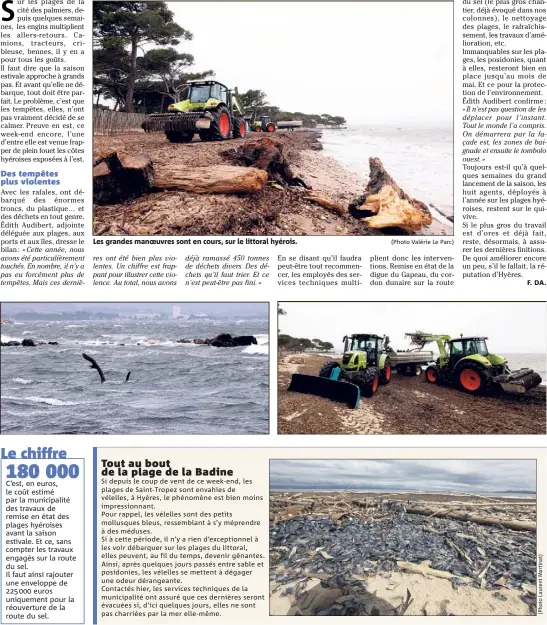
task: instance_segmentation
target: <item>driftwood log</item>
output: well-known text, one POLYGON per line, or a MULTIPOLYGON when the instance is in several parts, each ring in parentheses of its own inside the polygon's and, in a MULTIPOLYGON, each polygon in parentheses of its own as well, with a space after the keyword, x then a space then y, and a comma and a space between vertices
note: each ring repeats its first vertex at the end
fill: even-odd
POLYGON ((111 149, 94 155, 93 168, 93 199, 96 204, 115 204, 130 198, 139 196, 153 187, 155 179, 155 172, 151 158, 144 154, 130 154, 124 151, 118 151, 111 149))
POLYGON ((304 199, 321 206, 333 213, 340 216, 345 214, 346 210, 344 206, 324 196, 313 193, 311 193, 303 197, 304 199))
POLYGON ((207 193, 240 194, 253 194, 262 190, 268 178, 267 172, 252 168, 246 169, 231 165, 218 165, 207 167, 187 168, 174 165, 165 171, 157 172, 155 188, 182 190, 200 194, 207 193))
POLYGON ((104 383, 106 379, 103 372, 101 368, 98 364, 95 359, 88 355, 84 353, 82 355, 84 359, 91 363, 90 368, 93 369, 97 370, 101 380, 101 383, 104 383))
POLYGON ((241 146, 236 150, 233 149, 222 152, 221 155, 231 162, 266 171, 270 180, 275 181, 284 186, 301 186, 305 188, 311 188, 301 179, 294 176, 289 160, 284 152, 284 146, 281 141, 268 137, 262 137, 258 139, 249 139, 241 146))
POLYGON ((427 206, 422 202, 408 196, 397 184, 386 171, 379 158, 369 158, 370 174, 369 181, 365 189, 365 193, 347 207, 351 215, 357 218, 363 218, 370 228, 397 228, 409 233, 418 231, 423 227, 432 224, 432 216, 427 206))
POLYGON ((403 561, 397 561, 398 568, 408 572, 420 574, 426 576, 430 576, 447 580, 458 579, 466 583, 471 583, 474 581, 470 578, 465 576, 458 575, 445 571, 434 569, 429 566, 432 563, 429 561, 425 561, 419 564, 403 561))
POLYGON ((417 506, 406 507, 406 512, 410 514, 417 514, 457 520, 471 522, 482 525, 500 525, 509 529, 525 531, 536 531, 536 522, 530 521, 522 521, 507 519, 503 519, 487 516, 483 516, 457 511, 453 511, 417 506))

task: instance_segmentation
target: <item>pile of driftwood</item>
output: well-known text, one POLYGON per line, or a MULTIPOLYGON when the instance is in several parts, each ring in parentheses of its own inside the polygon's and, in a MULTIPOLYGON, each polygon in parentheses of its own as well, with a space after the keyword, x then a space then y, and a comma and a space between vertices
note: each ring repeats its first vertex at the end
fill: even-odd
POLYGON ((150 157, 145 154, 130 154, 126 151, 110 149, 94 155, 93 180, 93 197, 96 204, 117 204, 136 197, 153 190, 176 190, 202 194, 255 194, 260 192, 269 181, 285 187, 302 187, 307 192, 303 199, 323 207, 339 216, 352 216, 357 219, 363 219, 368 227, 376 229, 393 228, 409 233, 416 232, 432 223, 431 213, 425 204, 407 195, 386 171, 379 158, 369 158, 370 178, 363 195, 347 206, 313 191, 305 181, 294 175, 283 141, 269 137, 262 137, 257 139, 250 139, 236 149, 230 149, 220 153, 232 165, 213 165, 205 167, 188 167, 177 161, 171 161, 168 168, 156 169, 150 157))
POLYGON ((445 518, 490 526, 498 525, 513 530, 536 532, 536 521, 532 516, 536 503, 534 499, 528 502, 495 499, 483 501, 462 501, 457 499, 435 503, 421 501, 414 496, 406 500, 398 500, 375 496, 360 496, 348 490, 330 493, 293 493, 271 492, 270 497, 270 522, 276 523, 298 516, 329 514, 336 521, 349 517, 360 519, 364 521, 374 520, 379 521, 389 518, 394 510, 400 510, 408 514, 422 515, 428 518, 445 518), (483 508, 488 508, 488 514, 480 513, 483 508))

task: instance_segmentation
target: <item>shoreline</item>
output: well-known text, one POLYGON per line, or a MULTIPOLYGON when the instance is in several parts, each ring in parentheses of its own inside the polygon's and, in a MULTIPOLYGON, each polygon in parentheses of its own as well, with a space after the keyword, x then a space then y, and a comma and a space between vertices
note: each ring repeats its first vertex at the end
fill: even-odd
MULTIPOLYGON (((348 213, 340 215, 303 199, 307 192, 302 189, 281 187, 276 184, 269 184, 257 196, 215 195, 195 194, 183 191, 156 191, 119 204, 98 206, 94 204, 93 219, 93 232, 95 236, 159 235, 265 235, 274 236, 307 235, 392 236, 393 232, 369 228, 362 220, 354 218, 348 213)), ((323 153, 322 133, 316 129, 290 132, 277 131, 272 137, 282 142, 296 176, 301 178, 315 191, 345 206, 364 193, 368 171, 361 176, 345 168, 334 158, 323 153)), ((112 136, 93 136, 93 147, 95 152, 111 148, 149 154, 157 168, 167 169, 172 159, 182 160, 190 167, 227 164, 221 153, 226 150, 236 149, 248 139, 256 138, 252 132, 244 139, 236 139, 220 142, 201 142, 197 138, 190 144, 170 144, 161 133, 136 133, 112 136)), ((406 236, 451 235, 453 229, 434 219, 432 225, 413 235, 397 233, 406 236)))

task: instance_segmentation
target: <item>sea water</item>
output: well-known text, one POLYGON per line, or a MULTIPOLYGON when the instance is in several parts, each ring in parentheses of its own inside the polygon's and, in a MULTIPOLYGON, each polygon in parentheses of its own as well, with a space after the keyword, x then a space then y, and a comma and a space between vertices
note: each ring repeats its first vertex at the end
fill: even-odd
POLYGON ((2 434, 61 434, 65 433, 92 434, 262 434, 268 433, 268 323, 266 319, 233 319, 69 321, 30 321, 2 327, 2 342, 31 338, 37 341, 57 341, 59 345, 42 345, 35 347, 2 347, 1 396, 2 434), (259 344, 242 347, 220 348, 202 345, 176 343, 180 338, 209 338, 226 331, 234 335, 255 335, 259 344), (104 371, 106 382, 101 384, 98 373, 81 357, 83 352, 93 357, 104 371), (125 377, 130 370, 132 375, 126 384, 125 377))
POLYGON ((323 130, 321 140, 326 155, 333 157, 346 168, 362 175, 365 185, 369 174, 369 157, 379 157, 386 170, 402 189, 410 196, 420 200, 430 207, 435 218, 445 224, 451 224, 444 216, 453 216, 453 135, 452 128, 413 128, 389 126, 356 125, 340 130, 323 130))

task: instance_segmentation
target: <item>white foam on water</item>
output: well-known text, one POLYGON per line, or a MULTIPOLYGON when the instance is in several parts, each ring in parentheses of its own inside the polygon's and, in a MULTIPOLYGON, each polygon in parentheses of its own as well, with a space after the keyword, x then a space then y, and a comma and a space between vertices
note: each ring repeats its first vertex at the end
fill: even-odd
POLYGON ((242 354, 248 354, 269 355, 269 343, 262 343, 264 344, 252 345, 248 346, 243 350, 242 354))
POLYGON ((33 396, 25 398, 25 400, 37 403, 41 403, 54 406, 65 406, 78 405, 74 402, 70 402, 59 400, 55 398, 44 398, 37 396, 33 396))
POLYGON ((3 334, 1 334, 0 337, 0 342, 18 341, 20 342, 23 340, 19 337, 15 337, 3 334))
POLYGON ((78 405, 74 402, 67 402, 53 398, 44 398, 37 396, 23 397, 2 395, 0 399, 3 399, 17 401, 38 403, 45 404, 53 406, 65 406, 78 405))
POLYGON ((29 380, 22 378, 17 377, 12 379, 13 382, 24 385, 32 384, 32 380, 29 380))

